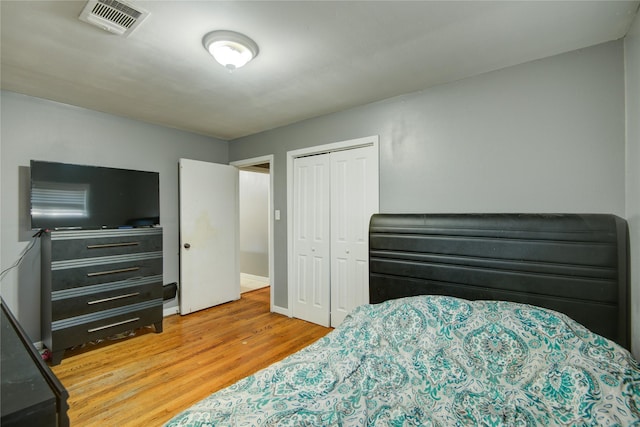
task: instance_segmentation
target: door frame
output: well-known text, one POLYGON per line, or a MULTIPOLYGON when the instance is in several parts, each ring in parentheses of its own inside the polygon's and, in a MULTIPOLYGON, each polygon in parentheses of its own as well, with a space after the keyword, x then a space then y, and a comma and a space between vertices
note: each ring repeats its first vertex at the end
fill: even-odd
MULTIPOLYGON (((274 306, 274 292, 276 280, 274 276, 275 272, 274 265, 274 154, 262 156, 230 162, 229 164, 239 169, 248 168, 260 164, 269 163, 269 198, 268 221, 268 245, 269 249, 268 260, 268 271, 271 290, 270 291, 270 311, 282 314, 288 314, 281 311, 283 310, 274 306)), ((239 257, 239 253, 236 255, 239 257)))
POLYGON ((287 173, 286 177, 287 187, 287 214, 286 218, 287 226, 287 280, 288 304, 287 313, 281 313, 293 317, 293 303, 295 286, 291 285, 295 282, 294 252, 293 249, 294 245, 293 214, 294 202, 293 204, 294 192, 294 162, 295 158, 352 149, 369 146, 375 147, 376 158, 374 159, 379 180, 379 135, 374 135, 365 137, 337 142, 289 151, 286 153, 287 167, 287 173))

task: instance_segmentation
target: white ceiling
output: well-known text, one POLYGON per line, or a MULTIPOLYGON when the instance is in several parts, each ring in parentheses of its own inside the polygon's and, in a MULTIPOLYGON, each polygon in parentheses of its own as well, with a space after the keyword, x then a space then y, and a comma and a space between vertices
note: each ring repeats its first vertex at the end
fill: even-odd
POLYGON ((3 89, 229 140, 291 123, 482 73, 623 37, 632 23, 640 2, 596 1, 469 2, 445 1, 280 1, 133 1, 151 14, 128 38, 113 35, 77 19, 86 2, 82 1, 1 1, 1 85, 3 89), (210 57, 200 42, 207 32, 220 29, 240 31, 257 41, 261 54, 245 67, 230 74, 210 57))

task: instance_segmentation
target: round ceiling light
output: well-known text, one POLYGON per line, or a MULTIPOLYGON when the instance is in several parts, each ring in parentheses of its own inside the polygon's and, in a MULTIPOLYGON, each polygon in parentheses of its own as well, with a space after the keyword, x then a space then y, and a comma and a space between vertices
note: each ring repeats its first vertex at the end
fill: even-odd
POLYGON ((205 48, 215 59, 219 63, 229 70, 232 71, 245 65, 259 54, 258 46, 253 40, 246 36, 236 32, 224 30, 219 30, 208 33, 204 36, 202 41, 205 48))

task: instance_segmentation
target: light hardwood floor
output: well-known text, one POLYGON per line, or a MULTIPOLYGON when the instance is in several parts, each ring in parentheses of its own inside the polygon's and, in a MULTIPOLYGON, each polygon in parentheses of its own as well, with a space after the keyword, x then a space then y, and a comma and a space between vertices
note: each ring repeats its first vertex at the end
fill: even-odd
POLYGON ((184 316, 176 315, 164 318, 163 333, 155 334, 152 328, 140 330, 136 336, 67 352, 61 364, 51 368, 69 392, 70 415, 71 426, 160 426, 177 413, 218 390, 281 359, 326 335, 331 329, 269 312, 269 287, 243 294, 240 300, 184 316))

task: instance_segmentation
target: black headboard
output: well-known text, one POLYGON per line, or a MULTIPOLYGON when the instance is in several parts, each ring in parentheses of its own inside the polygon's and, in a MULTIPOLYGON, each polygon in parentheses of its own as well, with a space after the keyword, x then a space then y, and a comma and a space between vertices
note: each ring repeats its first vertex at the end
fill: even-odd
POLYGON ((473 300, 506 300, 549 308, 566 314, 594 332, 613 340, 628 349, 630 345, 628 281, 628 234, 626 220, 613 215, 592 214, 375 214, 370 221, 370 303, 376 303, 395 298, 427 294, 446 295, 473 300))

